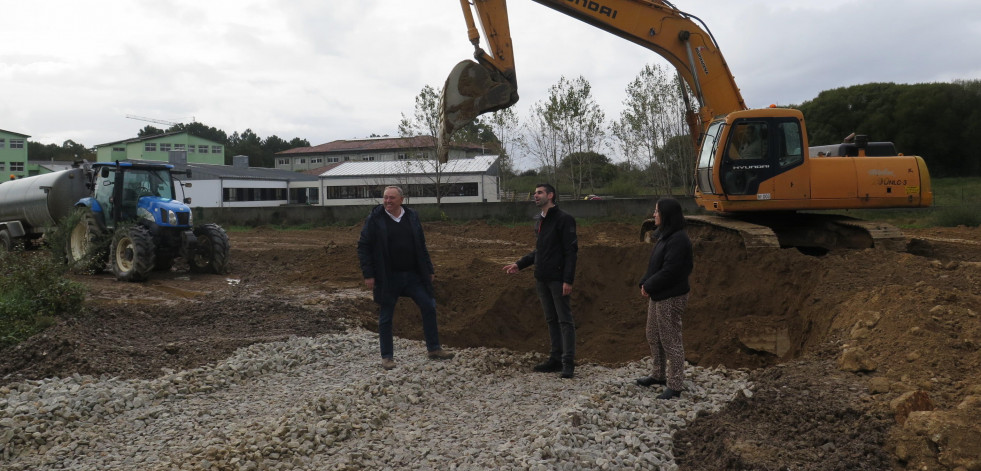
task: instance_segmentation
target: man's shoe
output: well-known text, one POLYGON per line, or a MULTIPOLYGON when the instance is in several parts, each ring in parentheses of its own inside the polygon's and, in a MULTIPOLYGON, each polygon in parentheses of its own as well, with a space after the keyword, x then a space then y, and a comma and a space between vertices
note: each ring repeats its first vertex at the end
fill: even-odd
POLYGON ((441 349, 436 349, 438 350, 429 351, 428 354, 429 359, 436 360, 448 360, 454 358, 455 354, 447 352, 441 349))
POLYGON ((666 388, 656 399, 663 399, 667 400, 669 399, 680 398, 682 393, 681 391, 670 389, 672 388, 666 388))
POLYGON ((536 372, 559 372, 562 368, 562 364, 560 360, 550 359, 543 363, 534 366, 533 370, 536 372))
POLYGON ((395 368, 396 364, 392 358, 383 358, 381 364, 382 368, 386 370, 390 370, 395 368))
POLYGON ((570 379, 574 377, 574 365, 563 365, 561 372, 560 377, 566 379, 570 379))
POLYGON ((639 378, 635 381, 637 385, 645 387, 649 387, 653 385, 666 385, 666 380, 662 379, 656 379, 651 376, 639 378))

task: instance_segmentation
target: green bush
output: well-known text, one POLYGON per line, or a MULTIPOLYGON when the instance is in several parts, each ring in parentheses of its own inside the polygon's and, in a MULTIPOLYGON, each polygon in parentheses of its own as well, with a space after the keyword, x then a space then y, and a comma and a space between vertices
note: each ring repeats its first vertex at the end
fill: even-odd
POLYGON ((611 183, 608 189, 611 194, 616 197, 635 197, 641 194, 641 189, 636 183, 626 178, 618 178, 611 183))
POLYGON ((65 278, 67 268, 64 264, 43 252, 12 252, 0 251, 0 348, 18 343, 53 324, 56 317, 79 313, 84 299, 84 286, 65 278))

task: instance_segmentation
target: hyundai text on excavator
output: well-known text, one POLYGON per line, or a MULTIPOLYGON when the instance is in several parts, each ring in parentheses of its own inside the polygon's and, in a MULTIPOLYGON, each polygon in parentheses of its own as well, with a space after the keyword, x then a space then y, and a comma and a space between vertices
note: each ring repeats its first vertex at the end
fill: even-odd
MULTIPOLYGON (((701 20, 666 1, 644 0, 532 0, 651 50, 670 61, 699 103, 697 111, 689 107, 686 117, 697 153, 695 201, 708 214, 688 217, 690 223, 739 232, 746 247, 795 247, 820 253, 837 247, 902 249, 905 240, 901 232, 891 225, 808 211, 819 210, 929 207, 933 199, 928 169, 922 157, 898 154, 891 142, 868 142, 866 135, 838 145, 809 148, 805 120, 799 110, 783 108, 748 109, 715 39, 701 20)), ((447 157, 446 145, 454 132, 481 114, 507 108, 519 100, 506 0, 460 0, 476 61, 464 60, 455 66, 446 80, 441 100, 441 120, 437 154, 444 163, 447 157), (489 49, 482 50, 475 20, 479 20, 489 49)), ((652 227, 646 222, 641 237, 652 227)))

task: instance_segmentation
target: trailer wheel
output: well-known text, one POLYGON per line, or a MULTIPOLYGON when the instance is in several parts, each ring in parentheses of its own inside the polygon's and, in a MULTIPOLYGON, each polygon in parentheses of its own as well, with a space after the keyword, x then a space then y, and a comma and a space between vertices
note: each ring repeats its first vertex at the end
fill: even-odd
POLYGON ((113 272, 119 281, 143 281, 147 279, 149 273, 153 270, 155 259, 155 245, 151 235, 147 229, 141 226, 134 226, 127 228, 117 230, 111 245, 112 249, 111 257, 113 272))
POLYGON ((13 246, 13 242, 9 232, 5 229, 0 229, 0 250, 5 251, 11 251, 13 246))
POLYGON ((67 243, 66 254, 70 265, 92 273, 100 273, 105 269, 107 260, 107 247, 105 241, 105 235, 99 226, 94 215, 90 209, 81 207, 78 211, 81 215, 78 221, 71 231, 67 243))
POLYGON ((215 224, 205 224, 195 228, 193 232, 197 240, 196 247, 189 247, 189 265, 192 272, 222 274, 227 273, 227 268, 229 249, 229 242, 226 232, 219 226, 215 224))

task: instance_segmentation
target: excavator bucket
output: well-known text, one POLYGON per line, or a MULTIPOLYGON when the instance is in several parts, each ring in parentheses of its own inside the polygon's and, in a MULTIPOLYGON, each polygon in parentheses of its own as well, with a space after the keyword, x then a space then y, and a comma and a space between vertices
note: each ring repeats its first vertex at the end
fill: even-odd
POLYGON ((653 218, 647 218, 642 224, 640 235, 640 241, 648 243, 654 243, 654 231, 656 230, 657 226, 653 218))
POLYGON ((518 99, 515 81, 507 79, 499 71, 470 60, 465 60, 457 64, 452 70, 446 80, 440 102, 440 129, 437 141, 437 155, 440 162, 445 163, 448 158, 448 144, 453 133, 481 114, 505 108, 514 104, 518 99))

